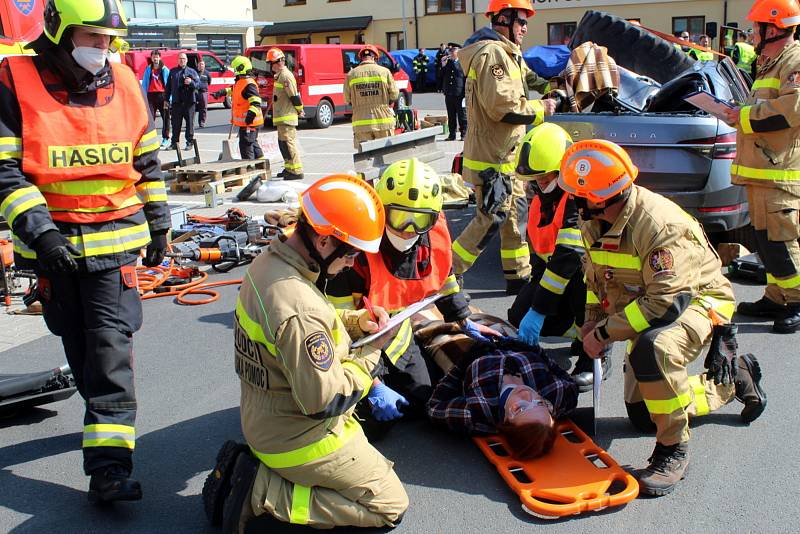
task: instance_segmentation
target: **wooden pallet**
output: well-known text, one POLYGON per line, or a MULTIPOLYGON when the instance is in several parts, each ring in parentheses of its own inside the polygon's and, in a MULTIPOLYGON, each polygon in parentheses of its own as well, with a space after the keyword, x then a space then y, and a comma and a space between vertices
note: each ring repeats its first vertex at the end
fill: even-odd
POLYGON ((206 184, 216 183, 218 188, 224 189, 228 187, 241 186, 256 175, 264 175, 267 179, 269 175, 269 162, 265 160, 242 160, 229 162, 217 162, 191 165, 174 169, 175 180, 170 184, 170 191, 174 193, 187 191, 192 194, 202 193, 206 184))

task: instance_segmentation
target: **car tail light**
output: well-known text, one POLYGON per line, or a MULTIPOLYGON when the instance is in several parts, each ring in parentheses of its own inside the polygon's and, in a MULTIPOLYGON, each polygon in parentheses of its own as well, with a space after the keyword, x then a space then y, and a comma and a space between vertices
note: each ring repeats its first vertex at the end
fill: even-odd
POLYGON ((735 205, 715 207, 705 207, 697 208, 699 212, 704 213, 716 213, 733 212, 742 210, 745 204, 735 204, 735 205))
POLYGON ((677 144, 701 146, 700 151, 706 155, 710 155, 714 159, 735 159, 736 155, 736 132, 728 133, 709 138, 694 139, 682 141, 677 144))

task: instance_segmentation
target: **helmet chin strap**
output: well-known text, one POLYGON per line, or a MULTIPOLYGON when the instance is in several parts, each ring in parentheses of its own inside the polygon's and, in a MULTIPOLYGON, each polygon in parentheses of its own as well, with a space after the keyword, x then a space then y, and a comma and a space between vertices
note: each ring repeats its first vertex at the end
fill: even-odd
POLYGON ((499 26, 503 26, 508 28, 510 34, 512 30, 513 25, 517 18, 517 11, 514 9, 505 9, 492 16, 491 21, 492 25, 499 26), (500 22, 499 19, 503 15, 507 20, 507 22, 500 22))
POLYGON ((768 39, 766 36, 768 24, 764 23, 759 23, 759 27, 760 41, 756 48, 756 52, 760 55, 764 49, 765 45, 783 39, 789 35, 794 31, 793 27, 786 29, 782 32, 768 39))
POLYGON ((320 267, 320 273, 315 286, 324 294, 328 281, 336 275, 332 275, 328 272, 330 265, 338 259, 346 255, 350 247, 346 243, 342 242, 333 252, 323 259, 313 242, 309 234, 310 228, 306 223, 298 223, 297 230, 309 255, 320 267))
POLYGON ((588 205, 588 200, 583 197, 574 196, 574 200, 579 212, 580 217, 586 221, 595 219, 604 213, 605 210, 619 202, 626 200, 630 193, 631 188, 629 187, 622 192, 606 200, 605 205, 601 208, 590 208, 588 205))

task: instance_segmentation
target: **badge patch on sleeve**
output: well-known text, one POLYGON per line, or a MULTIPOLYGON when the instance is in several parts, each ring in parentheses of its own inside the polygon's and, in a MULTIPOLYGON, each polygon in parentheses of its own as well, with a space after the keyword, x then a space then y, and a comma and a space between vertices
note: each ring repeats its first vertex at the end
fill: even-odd
POLYGON ((332 343, 328 336, 323 332, 315 332, 305 338, 305 345, 307 353, 313 365, 323 371, 327 371, 330 367, 332 363, 334 354, 332 343))
POLYGON ((659 248, 652 251, 649 260, 649 265, 655 274, 664 273, 673 273, 674 263, 674 259, 672 253, 667 249, 663 248, 659 248))
POLYGON ((795 88, 800 87, 800 71, 795 71, 790 74, 787 79, 787 82, 790 86, 795 88))
POLYGON ((500 64, 496 64, 492 66, 491 67, 491 72, 494 77, 498 80, 501 80, 505 75, 505 71, 502 65, 500 64))

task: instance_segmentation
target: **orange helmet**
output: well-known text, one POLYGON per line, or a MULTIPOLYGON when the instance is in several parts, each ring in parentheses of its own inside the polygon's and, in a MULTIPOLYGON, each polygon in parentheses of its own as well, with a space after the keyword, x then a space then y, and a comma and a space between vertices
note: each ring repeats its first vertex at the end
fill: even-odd
POLYGON ((800 5, 797 0, 756 0, 750 10, 746 18, 751 21, 756 22, 773 24, 779 28, 785 29, 800 25, 800 5))
POLYGON ((373 45, 367 44, 359 50, 358 55, 359 60, 363 58, 366 52, 370 52, 373 56, 373 57, 378 58, 380 54, 377 48, 373 45))
POLYGON ((605 201, 619 194, 632 185, 638 174, 638 168, 634 165, 629 156, 621 147, 610 141, 596 139, 579 141, 568 148, 565 153, 561 163, 559 179, 559 186, 567 192, 577 197, 585 198, 596 203, 605 201))
POLYGON ((485 15, 489 17, 506 9, 521 9, 527 11, 527 17, 533 17, 535 13, 530 0, 490 0, 485 15))
POLYGON ((280 61, 281 59, 285 59, 285 54, 281 49, 277 48, 270 48, 267 53, 266 59, 269 63, 280 61))
POLYGON ((300 208, 310 226, 320 235, 331 235, 356 248, 369 253, 377 253, 384 232, 385 220, 384 208, 375 190, 365 180, 344 174, 336 174, 321 179, 304 191, 300 197, 300 208))

